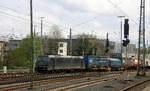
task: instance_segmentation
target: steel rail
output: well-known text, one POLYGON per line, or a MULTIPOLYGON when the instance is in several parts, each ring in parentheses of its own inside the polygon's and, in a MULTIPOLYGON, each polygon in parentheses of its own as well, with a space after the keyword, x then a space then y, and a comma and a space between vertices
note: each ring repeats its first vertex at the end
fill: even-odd
MULTIPOLYGON (((72 75, 69 76, 69 75, 62 77, 64 76, 58 76, 54 78, 55 77, 51 77, 54 79, 48 79, 48 78, 44 80, 36 81, 33 82, 33 86, 36 87, 43 86, 41 85, 46 85, 52 83, 61 82, 73 80, 79 79, 87 77, 97 77, 95 76, 99 77, 102 75, 98 74, 94 75, 96 74, 92 75, 94 74, 82 74, 84 75, 79 74, 77 75, 79 76, 75 75, 70 76, 72 75)), ((20 89, 29 88, 30 87, 29 82, 25 82, 27 83, 21 83, 17 85, 11 85, 5 86, 0 88, 0 91, 7 91, 20 89)), ((111 73, 107 74, 109 75, 110 74, 114 76, 115 75, 111 73)), ((114 72, 116 73, 115 74, 120 74, 118 73, 114 72)))
POLYGON ((74 89, 80 87, 87 85, 94 84, 95 83, 104 82, 108 80, 112 80, 115 79, 115 80, 121 77, 119 76, 121 75, 115 74, 117 75, 112 74, 112 75, 104 77, 91 80, 90 79, 86 81, 82 82, 80 82, 73 84, 70 85, 70 84, 63 86, 56 87, 52 88, 47 88, 40 91, 65 91, 74 89))
POLYGON ((146 79, 146 80, 134 83, 134 84, 120 90, 121 91, 134 91, 134 89, 141 85, 143 85, 145 83, 150 82, 150 79, 146 79))

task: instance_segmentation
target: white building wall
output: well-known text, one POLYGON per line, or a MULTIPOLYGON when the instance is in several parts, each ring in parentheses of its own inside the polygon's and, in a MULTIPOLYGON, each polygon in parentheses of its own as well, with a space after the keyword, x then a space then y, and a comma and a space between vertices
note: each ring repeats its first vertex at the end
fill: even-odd
POLYGON ((58 55, 66 56, 67 54, 67 42, 59 42, 58 45, 58 55))

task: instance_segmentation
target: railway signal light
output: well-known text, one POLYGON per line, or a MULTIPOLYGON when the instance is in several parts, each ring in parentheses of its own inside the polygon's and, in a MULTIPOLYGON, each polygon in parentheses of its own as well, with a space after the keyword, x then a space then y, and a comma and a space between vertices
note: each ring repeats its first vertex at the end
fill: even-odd
POLYGON ((107 38, 106 42, 106 46, 108 49, 109 45, 109 40, 107 38))
POLYGON ((128 38, 129 34, 129 22, 128 24, 129 19, 125 19, 124 28, 124 38, 128 38))
POLYGON ((126 46, 130 43, 130 40, 128 39, 124 40, 123 41, 123 46, 127 47, 126 46))
POLYGON ((108 53, 109 49, 107 49, 106 48, 105 53, 108 53))
POLYGON ((109 40, 107 38, 106 43, 106 48, 105 53, 108 53, 109 49, 109 40))

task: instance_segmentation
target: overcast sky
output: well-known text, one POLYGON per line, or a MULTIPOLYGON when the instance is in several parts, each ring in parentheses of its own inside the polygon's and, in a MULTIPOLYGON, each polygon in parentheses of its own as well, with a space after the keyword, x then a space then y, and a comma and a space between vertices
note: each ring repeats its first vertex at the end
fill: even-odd
MULTIPOLYGON (((40 30, 40 17, 45 17, 44 20, 44 34, 46 34, 50 33, 51 26, 55 24, 59 26, 63 31, 64 36, 70 35, 69 34, 69 28, 71 27, 73 31, 73 35, 75 35, 81 33, 94 34, 98 36, 98 38, 105 38, 106 33, 108 32, 111 41, 119 41, 120 35, 120 20, 117 16, 123 15, 127 18, 129 18, 130 28, 130 35, 131 43, 137 43, 138 36, 139 16, 139 10, 140 0, 33 0, 34 18, 34 25, 37 25, 37 32, 41 31, 40 30)), ((18 37, 22 37, 30 33, 29 10, 30 9, 29 4, 30 0, 0 0, 0 36, 4 35, 8 35, 10 36, 13 34, 17 35, 18 37)), ((150 39, 147 35, 150 35, 150 26, 149 28, 150 22, 150 8, 149 3, 150 5, 150 0, 146 0, 146 30, 147 40, 150 39)))

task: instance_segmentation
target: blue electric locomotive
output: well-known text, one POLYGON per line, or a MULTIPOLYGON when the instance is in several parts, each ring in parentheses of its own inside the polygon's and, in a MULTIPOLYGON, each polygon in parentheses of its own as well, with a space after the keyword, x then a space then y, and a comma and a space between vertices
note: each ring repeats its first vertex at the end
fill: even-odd
POLYGON ((37 60, 35 68, 36 71, 39 72, 55 71, 61 71, 59 72, 66 71, 75 71, 79 70, 78 71, 82 69, 85 69, 84 60, 83 62, 83 57, 81 56, 64 56, 52 55, 49 55, 45 56, 39 56, 37 59, 37 60))
POLYGON ((40 56, 38 57, 36 62, 35 69, 38 73, 39 72, 56 71, 61 72, 72 71, 70 72, 75 71, 86 71, 90 70, 91 71, 100 70, 104 71, 105 69, 105 71, 112 70, 120 70, 122 66, 122 63, 120 59, 118 58, 109 58, 101 57, 97 57, 83 56, 85 57, 79 56, 64 56, 52 55, 48 55, 46 56, 40 56))
POLYGON ((85 64, 87 69, 103 70, 107 71, 114 70, 121 70, 122 64, 122 62, 120 58, 113 58, 99 57, 95 57, 85 56, 84 58, 84 62, 87 64, 85 64))

